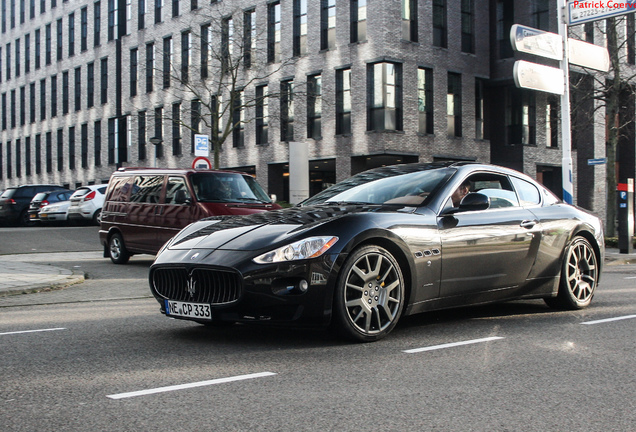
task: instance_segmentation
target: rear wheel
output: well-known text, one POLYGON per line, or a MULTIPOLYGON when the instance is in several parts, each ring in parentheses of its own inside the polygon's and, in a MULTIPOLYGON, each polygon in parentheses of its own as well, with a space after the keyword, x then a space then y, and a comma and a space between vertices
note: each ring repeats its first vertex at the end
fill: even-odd
POLYGON ((99 226, 101 223, 101 209, 99 209, 95 211, 95 212, 92 219, 94 224, 99 226))
POLYGON ((560 283, 557 297, 546 298, 545 301, 549 306, 555 308, 573 310, 585 308, 589 305, 594 295, 598 280, 598 267, 597 258, 593 248, 589 242, 583 237, 576 237, 568 247, 562 265, 560 283))
POLYGON ((19 217, 18 222, 20 226, 34 226, 35 222, 30 219, 30 216, 28 212, 28 209, 24 209, 21 213, 19 217))
POLYGON ((403 276, 399 264, 389 251, 377 246, 365 246, 354 251, 345 263, 341 271, 336 290, 334 321, 338 331, 346 337, 357 341, 368 342, 378 340, 384 337, 396 326, 403 309, 405 292, 403 276))
POLYGON ((123 239, 119 233, 115 233, 110 237, 109 242, 109 255, 112 262, 116 264, 123 264, 127 263, 131 255, 126 249, 123 239))

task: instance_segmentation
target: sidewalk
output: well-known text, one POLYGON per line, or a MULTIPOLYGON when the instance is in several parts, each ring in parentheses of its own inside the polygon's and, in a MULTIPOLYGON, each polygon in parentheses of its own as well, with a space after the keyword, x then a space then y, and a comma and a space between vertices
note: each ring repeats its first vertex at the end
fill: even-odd
MULTIPOLYGON (((77 270, 70 270, 49 265, 14 261, 10 256, 0 256, 0 296, 32 293, 46 290, 61 289, 67 286, 84 282, 85 278, 84 272, 77 270)), ((621 254, 618 249, 606 248, 605 265, 636 264, 636 252, 629 254, 621 254)))

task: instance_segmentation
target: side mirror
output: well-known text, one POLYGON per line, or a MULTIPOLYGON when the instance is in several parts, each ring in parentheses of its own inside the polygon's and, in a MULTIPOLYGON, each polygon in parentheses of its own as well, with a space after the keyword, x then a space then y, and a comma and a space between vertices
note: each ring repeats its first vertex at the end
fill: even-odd
POLYGON ((469 193, 464 197, 460 203, 459 210, 462 211, 475 211, 488 209, 490 206, 490 198, 486 195, 479 193, 469 193))
POLYGON ((272 194, 271 193, 270 198, 272 202, 272 203, 276 203, 277 199, 277 198, 276 194, 272 194))
POLYGON ((180 205, 184 204, 188 204, 190 203, 190 199, 188 198, 185 190, 182 189, 175 192, 175 203, 180 205))

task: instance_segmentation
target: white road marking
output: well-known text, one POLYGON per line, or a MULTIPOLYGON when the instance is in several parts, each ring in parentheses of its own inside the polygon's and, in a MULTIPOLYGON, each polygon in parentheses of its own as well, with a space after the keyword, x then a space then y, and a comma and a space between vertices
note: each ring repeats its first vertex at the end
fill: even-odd
POLYGON ((490 337, 486 338, 465 341, 438 345, 407 350, 402 351, 408 353, 417 353, 422 352, 442 349, 460 346, 479 343, 492 341, 496 340, 505 339, 502 337, 490 337))
POLYGON ((112 395, 107 395, 108 398, 117 400, 118 399, 130 398, 134 397, 147 395, 193 388, 213 385, 264 377, 277 375, 276 373, 268 372, 263 372, 261 373, 257 373, 232 377, 223 378, 186 384, 176 385, 156 388, 112 395))
POLYGON ((22 334, 29 333, 44 332, 53 331, 68 330, 65 328, 52 328, 48 329, 44 329, 32 330, 20 331, 8 332, 0 333, 0 336, 7 335, 22 334))
POLYGON ((636 276, 632 276, 634 277, 625 277, 625 279, 636 279, 636 276))
POLYGON ((629 315, 625 316, 610 318, 592 321, 583 322, 580 324, 586 325, 590 325, 604 323, 616 321, 636 318, 636 315, 629 315))

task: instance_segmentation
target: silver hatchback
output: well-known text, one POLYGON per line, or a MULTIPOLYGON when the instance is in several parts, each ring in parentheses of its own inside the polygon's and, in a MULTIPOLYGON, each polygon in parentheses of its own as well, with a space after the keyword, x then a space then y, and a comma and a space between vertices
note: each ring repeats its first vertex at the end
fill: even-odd
POLYGON ((70 198, 70 205, 68 211, 68 219, 76 221, 81 220, 88 220, 99 226, 101 222, 101 212, 104 201, 107 184, 102 184, 98 185, 94 185, 82 186, 77 189, 70 198))

